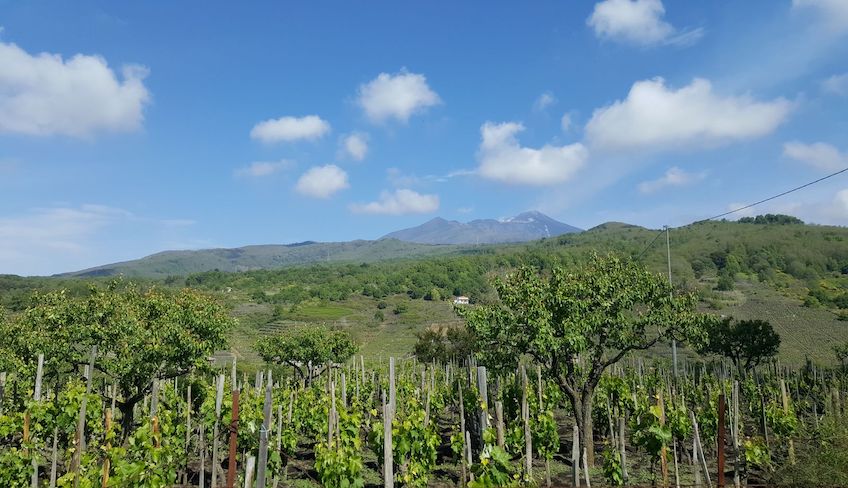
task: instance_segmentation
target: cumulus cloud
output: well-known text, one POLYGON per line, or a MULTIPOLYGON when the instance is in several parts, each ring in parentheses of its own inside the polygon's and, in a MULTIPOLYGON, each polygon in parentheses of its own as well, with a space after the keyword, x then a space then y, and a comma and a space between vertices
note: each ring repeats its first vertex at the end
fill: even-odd
POLYGON ((563 146, 545 145, 538 149, 521 146, 515 135, 525 129, 521 123, 511 122, 497 124, 488 122, 481 127, 482 140, 478 153, 479 166, 476 172, 486 178, 512 184, 535 185, 539 186, 561 183, 570 179, 585 163, 588 157, 588 151, 582 144, 578 143, 563 146))
POLYGON ((592 14, 587 20, 587 24, 592 27, 597 37, 645 46, 664 44, 688 45, 697 41, 703 34, 703 30, 699 29, 678 31, 670 24, 664 21, 665 9, 661 0, 605 0, 596 4, 592 14))
POLYGON ((240 168, 235 171, 236 176, 247 177, 254 177, 256 178, 269 176, 279 172, 292 166, 292 162, 288 160, 281 160, 279 161, 260 161, 254 162, 244 167, 240 168))
POLYGON ((414 114, 421 112, 432 106, 440 104, 441 100, 437 93, 430 88, 424 75, 407 72, 403 70, 396 74, 381 73, 373 80, 359 87, 357 102, 362 108, 369 119, 374 122, 382 122, 392 118, 405 122, 414 114))
POLYGON ((680 186, 685 186, 701 180, 706 177, 706 172, 696 173, 690 173, 685 171, 678 167, 670 167, 664 175, 657 179, 643 182, 638 185, 639 191, 644 194, 650 194, 667 187, 680 186))
POLYGON ((14 44, 0 42, 0 132, 38 136, 63 135, 74 137, 89 137, 98 132, 129 132, 141 128, 144 119, 143 109, 150 99, 150 95, 143 82, 148 72, 146 68, 136 65, 124 65, 119 78, 102 57, 77 54, 66 60, 59 55, 50 53, 30 54, 14 44))
POLYGON ((292 142, 300 140, 315 140, 327 134, 331 129, 330 124, 316 115, 308 115, 301 117, 286 116, 276 119, 270 119, 257 123, 252 129, 250 133, 251 138, 265 143, 286 142, 292 142))
POLYGON ((345 156, 356 161, 360 161, 364 159, 368 151, 368 138, 367 134, 357 133, 353 133, 344 137, 341 144, 342 151, 345 156))
POLYGON ((848 31, 848 3, 844 0, 793 0, 793 5, 794 9, 810 10, 815 12, 829 29, 837 33, 848 31))
POLYGON ((364 204, 354 204, 350 207, 353 212, 360 213, 394 215, 400 215, 418 213, 430 213, 438 210, 440 203, 438 195, 432 194, 421 194, 409 189, 399 189, 393 192, 389 192, 385 191, 381 193, 380 198, 376 201, 364 204))
POLYGON ((299 179, 296 185, 296 191, 304 195, 312 197, 325 199, 340 191, 349 187, 348 176, 346 172, 337 166, 332 164, 328 165, 313 167, 306 171, 299 179))
POLYGON ((558 101, 554 95, 549 91, 541 94, 534 102, 533 109, 540 112, 555 104, 558 101))
POLYGON ((757 101, 748 95, 736 96, 723 96, 713 92, 711 83, 705 79, 694 79, 692 83, 677 90, 667 87, 661 77, 634 83, 626 99, 596 110, 586 127, 587 137, 593 146, 611 149, 659 148, 673 147, 721 145, 736 141, 755 138, 772 132, 787 118, 792 108, 792 103, 782 98, 769 101, 757 101))
POLYGON ((822 81, 822 88, 825 92, 840 96, 848 96, 848 73, 838 75, 833 75, 822 81))
POLYGON ((784 143, 783 152, 784 156, 804 163, 820 170, 827 171, 836 171, 848 167, 848 154, 841 153, 837 148, 827 143, 819 142, 811 144, 807 144, 796 141, 784 143))

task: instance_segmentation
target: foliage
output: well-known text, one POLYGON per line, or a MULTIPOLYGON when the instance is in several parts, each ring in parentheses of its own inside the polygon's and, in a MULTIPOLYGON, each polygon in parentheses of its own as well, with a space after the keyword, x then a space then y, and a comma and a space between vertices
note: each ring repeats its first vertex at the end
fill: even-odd
POLYGON ((571 402, 580 432, 581 444, 591 446, 591 407, 594 390, 606 369, 632 351, 646 349, 664 340, 674 339, 702 342, 704 327, 714 318, 696 312, 697 298, 691 293, 674 293, 666 279, 660 275, 652 273, 633 261, 612 255, 606 256, 593 255, 587 263, 571 270, 554 266, 547 275, 525 267, 495 284, 501 303, 461 311, 468 327, 478 339, 478 353, 483 363, 498 371, 513 370, 522 354, 529 354, 558 385, 571 402), (583 358, 584 366, 577 367, 577 358, 583 358))
POLYGON ((328 362, 341 363, 347 360, 357 352, 358 348, 348 332, 337 330, 331 330, 325 327, 300 327, 287 330, 277 335, 264 337, 257 342, 255 348, 263 360, 269 363, 287 364, 295 368, 301 378, 305 378, 304 368, 310 363, 315 366, 323 365, 328 362))
POLYGON ((417 341, 413 348, 413 353, 417 359, 423 363, 429 363, 434 361, 444 364, 456 360, 462 360, 472 355, 474 351, 474 335, 465 327, 436 327, 427 329, 417 334, 417 341))
POLYGON ((208 367, 207 358, 214 352, 226 345, 226 334, 235 322, 221 305, 196 291, 184 290, 174 293, 152 289, 144 291, 132 284, 113 282, 106 288, 91 288, 89 297, 74 298, 62 291, 34 295, 31 306, 20 314, 0 325, 0 334, 7 338, 6 347, 32 372, 39 352, 45 355, 44 382, 62 385, 80 365, 88 363, 91 347, 97 348, 95 369, 117 385, 122 399, 119 403, 126 423, 132 423, 132 407, 149 392, 154 379, 166 379, 181 376, 195 369, 208 367))
POLYGON ((607 445, 603 452, 603 463, 602 468, 604 477, 608 484, 612 486, 624 486, 624 478, 620 454, 618 450, 611 445, 607 445))
POLYGON ((760 320, 747 320, 737 321, 729 317, 711 324, 707 331, 708 340, 700 350, 701 353, 721 355, 730 359, 741 369, 747 370, 774 356, 778 353, 781 341, 780 337, 768 321, 760 320))

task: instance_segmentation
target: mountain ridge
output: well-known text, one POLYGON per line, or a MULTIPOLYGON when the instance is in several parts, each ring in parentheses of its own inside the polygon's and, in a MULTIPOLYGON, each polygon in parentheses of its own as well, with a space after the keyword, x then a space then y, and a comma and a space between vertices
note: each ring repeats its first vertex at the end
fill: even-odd
POLYGON ((495 244, 525 242, 572 233, 581 232, 581 229, 556 220, 538 211, 526 211, 515 216, 503 219, 476 219, 465 223, 454 220, 447 220, 441 217, 436 217, 418 226, 403 229, 386 234, 381 239, 397 239, 401 241, 424 244, 461 245, 495 244))

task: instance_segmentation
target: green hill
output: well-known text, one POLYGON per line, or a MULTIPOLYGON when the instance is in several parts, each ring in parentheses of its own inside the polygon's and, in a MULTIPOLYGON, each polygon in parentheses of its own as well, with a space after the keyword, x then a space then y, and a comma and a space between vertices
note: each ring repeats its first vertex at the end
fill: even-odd
MULTIPOLYGON (((51 278, 0 277, 0 304, 14 312, 26 306, 26 297, 34 290, 64 288, 75 294, 85 294, 89 282, 106 280, 118 273, 138 277, 143 283, 175 287, 188 286, 218 294, 240 319, 240 326, 233 336, 233 350, 251 360, 250 348, 256 338, 294 323, 328 323, 349 329, 361 341, 366 355, 409 354, 417 332, 435 325, 456 323, 449 300, 453 295, 468 295, 475 304, 497 299, 491 285, 493 277, 525 264, 545 270, 555 265, 567 266, 584 259, 591 252, 614 252, 635 257, 657 272, 667 273, 665 237, 660 231, 611 221, 578 234, 570 234, 529 243, 465 247, 410 244, 392 240, 274 246, 251 246, 237 249, 161 253, 141 260, 83 271, 74 276, 51 278)), ((780 359, 797 363, 808 357, 824 363, 833 361, 832 346, 848 340, 848 228, 807 225, 784 219, 755 219, 745 222, 707 221, 670 230, 672 277, 676 286, 701 292, 702 308, 741 319, 760 318, 770 321, 783 338, 780 359)))
POLYGON ((374 241, 360 240, 332 243, 305 242, 285 245, 257 245, 234 248, 195 250, 165 251, 136 260, 105 265, 60 275, 75 277, 96 277, 121 275, 131 277, 157 278, 216 270, 227 272, 236 272, 260 269, 272 269, 318 262, 368 262, 405 257, 420 257, 444 254, 457 251, 458 247, 449 245, 429 245, 404 242, 393 239, 374 241))

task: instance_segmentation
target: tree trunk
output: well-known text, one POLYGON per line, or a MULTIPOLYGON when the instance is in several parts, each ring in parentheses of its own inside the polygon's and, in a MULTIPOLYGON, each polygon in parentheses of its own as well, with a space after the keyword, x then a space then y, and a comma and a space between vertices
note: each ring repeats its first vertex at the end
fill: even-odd
POLYGON ((583 421, 580 432, 581 436, 581 447, 585 448, 587 465, 590 467, 594 466, 594 447, 593 432, 592 409, 592 403, 593 397, 592 393, 584 393, 582 401, 583 421))
POLYGON ((126 441, 128 438, 134 422, 134 407, 137 402, 129 402, 127 403, 119 402, 118 407, 121 413, 121 419, 122 441, 126 441))
POLYGON ((587 457, 587 463, 590 467, 594 465, 594 456, 593 429, 591 413, 592 409, 592 392, 586 392, 579 390, 575 396, 567 395, 571 403, 575 416, 575 422, 578 428, 580 449, 578 452, 582 453, 584 446, 587 457))

